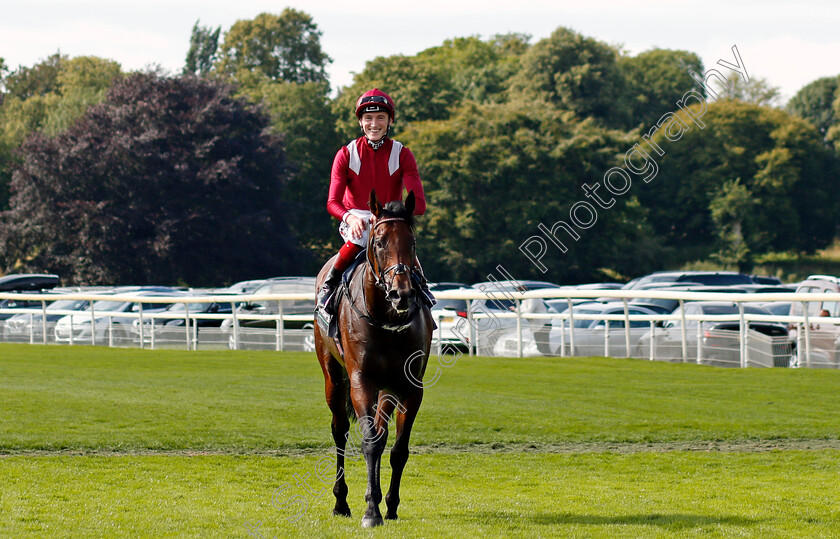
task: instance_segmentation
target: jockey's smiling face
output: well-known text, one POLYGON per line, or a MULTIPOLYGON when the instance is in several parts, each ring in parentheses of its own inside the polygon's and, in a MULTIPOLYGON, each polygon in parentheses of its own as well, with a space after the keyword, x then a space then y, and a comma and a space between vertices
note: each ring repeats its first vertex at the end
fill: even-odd
POLYGON ((367 139, 373 142, 381 140, 388 133, 388 128, 392 123, 387 112, 367 112, 363 113, 359 121, 361 127, 367 139))

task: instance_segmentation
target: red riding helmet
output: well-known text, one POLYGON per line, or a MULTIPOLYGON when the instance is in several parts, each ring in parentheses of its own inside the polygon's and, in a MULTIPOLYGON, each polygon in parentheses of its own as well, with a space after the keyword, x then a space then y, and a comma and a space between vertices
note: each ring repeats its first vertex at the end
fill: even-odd
POLYGON ((395 120, 395 105, 393 100, 387 93, 375 88, 364 93, 358 100, 356 107, 356 114, 357 118, 361 119, 362 114, 366 112, 375 112, 384 111, 388 113, 391 120, 395 120))

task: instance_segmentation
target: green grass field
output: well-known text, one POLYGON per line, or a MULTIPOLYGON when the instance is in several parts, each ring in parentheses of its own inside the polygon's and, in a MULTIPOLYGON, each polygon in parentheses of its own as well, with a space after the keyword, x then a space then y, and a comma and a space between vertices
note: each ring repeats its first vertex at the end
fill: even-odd
MULTIPOLYGON (((427 392, 412 438, 412 454, 403 483, 400 520, 371 531, 358 527, 364 507, 365 474, 360 460, 347 462, 352 519, 331 517, 332 495, 318 477, 319 463, 329 459, 331 442, 321 374, 313 354, 257 352, 190 352, 0 344, 0 536, 66 537, 330 537, 375 535, 385 537, 680 537, 691 535, 773 537, 840 536, 840 403, 840 372, 802 369, 741 370, 599 358, 460 358, 427 392)), ((384 459, 383 487, 391 471, 384 459)))

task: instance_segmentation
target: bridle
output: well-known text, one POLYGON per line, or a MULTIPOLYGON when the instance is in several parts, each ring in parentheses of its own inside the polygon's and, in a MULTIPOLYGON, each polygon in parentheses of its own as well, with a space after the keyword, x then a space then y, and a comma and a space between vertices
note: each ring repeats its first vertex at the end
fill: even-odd
POLYGON ((374 239, 374 230, 380 225, 389 222, 407 222, 406 219, 398 217, 390 217, 377 220, 371 228, 369 236, 367 251, 367 262, 374 276, 375 286, 386 293, 390 290, 394 277, 401 274, 406 274, 411 276, 420 271, 416 266, 409 266, 403 263, 398 263, 383 269, 377 263, 373 252, 372 243, 374 239), (393 276, 390 282, 386 280, 388 275, 393 272, 393 276), (375 270, 378 266, 379 271, 375 270))
MULTIPOLYGON (((406 264, 398 263, 384 269, 376 270, 378 266, 373 253, 373 233, 376 227, 387 222, 408 222, 405 218, 389 217, 376 221, 370 231, 367 249, 366 262, 374 277, 374 285, 387 294, 390 289, 391 282, 386 281, 386 276, 392 272, 394 276, 402 274, 418 275, 422 278, 422 271, 415 267, 410 267, 406 264)), ((364 319, 373 326, 390 332, 401 332, 413 325, 413 318, 420 310, 417 295, 422 292, 417 291, 414 299, 409 307, 409 311, 403 322, 394 324, 382 322, 375 319, 365 306, 363 311, 357 307, 351 293, 349 284, 345 282, 344 286, 350 307, 360 318, 364 319)))

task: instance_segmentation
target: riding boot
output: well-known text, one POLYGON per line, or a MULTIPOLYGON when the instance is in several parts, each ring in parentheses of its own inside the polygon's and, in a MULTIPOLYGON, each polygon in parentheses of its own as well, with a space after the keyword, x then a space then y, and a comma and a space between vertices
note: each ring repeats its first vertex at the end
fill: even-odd
POLYGON ((333 266, 330 270, 316 298, 316 310, 320 309, 331 316, 334 315, 331 299, 337 286, 339 285, 341 278, 342 272, 333 266))
POLYGON ((423 295, 423 300, 426 305, 430 308, 434 306, 437 302, 434 296, 430 290, 428 286, 427 280, 421 275, 415 272, 412 272, 412 279, 417 287, 419 288, 423 295))

